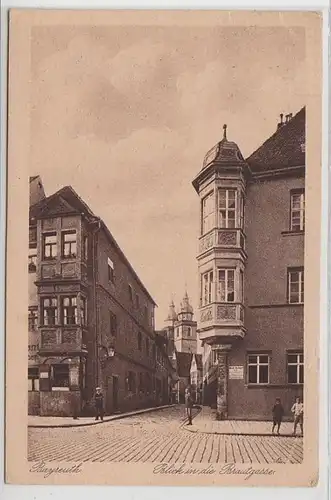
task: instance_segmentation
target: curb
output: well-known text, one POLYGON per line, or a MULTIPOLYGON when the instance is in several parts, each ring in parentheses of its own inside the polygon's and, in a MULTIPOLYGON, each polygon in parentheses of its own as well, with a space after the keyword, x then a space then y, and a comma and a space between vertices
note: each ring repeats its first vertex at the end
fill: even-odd
POLYGON ((70 428, 83 427, 103 424, 104 423, 126 418, 137 415, 156 411, 173 407, 178 405, 173 404, 171 405, 167 405, 156 407, 138 410, 134 411, 111 416, 107 417, 102 421, 101 420, 88 422, 84 422, 77 424, 61 424, 55 425, 51 424, 47 425, 33 424, 28 425, 28 428, 70 428))
POLYGON ((261 433, 257 434, 249 433, 244 433, 226 432, 222 432, 214 431, 216 432, 206 431, 201 431, 197 429, 194 429, 185 427, 185 430, 192 433, 201 434, 213 435, 232 436, 243 436, 248 437, 246 436, 257 437, 269 437, 286 438, 290 437, 295 438, 303 438, 303 436, 290 434, 283 434, 261 433))

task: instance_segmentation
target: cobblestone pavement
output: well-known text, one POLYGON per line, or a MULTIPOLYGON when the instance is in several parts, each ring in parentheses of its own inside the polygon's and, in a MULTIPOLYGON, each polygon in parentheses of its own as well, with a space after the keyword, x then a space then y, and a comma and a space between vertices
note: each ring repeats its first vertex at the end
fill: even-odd
POLYGON ((32 428, 28 430, 28 457, 30 461, 82 462, 86 461, 101 462, 134 462, 191 463, 195 462, 206 463, 300 463, 303 458, 302 438, 267 436, 245 436, 202 434, 187 432, 184 423, 184 407, 175 407, 147 414, 134 416, 96 426, 73 428, 32 428))

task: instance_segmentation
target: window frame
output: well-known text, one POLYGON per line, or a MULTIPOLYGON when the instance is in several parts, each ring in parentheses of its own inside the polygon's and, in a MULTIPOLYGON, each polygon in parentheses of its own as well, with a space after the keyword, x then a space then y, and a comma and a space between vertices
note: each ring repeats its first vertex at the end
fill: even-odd
POLYGON ((299 189, 294 189, 290 191, 290 232, 304 232, 305 228, 305 188, 299 189), (293 209, 293 198, 297 196, 301 197, 300 198, 299 205, 300 205, 299 209, 293 209), (295 225, 293 221, 294 218, 293 213, 296 212, 300 215, 295 218, 299 218, 299 224, 295 225))
POLYGON ((228 303, 232 304, 236 302, 237 297, 236 282, 236 268, 221 268, 217 267, 217 302, 222 303, 228 303), (220 272, 224 273, 224 299, 221 299, 220 288, 220 272), (232 289, 233 296, 233 300, 228 300, 228 296, 231 292, 231 288, 229 292, 229 282, 231 281, 233 282, 233 291, 232 289), (233 280, 230 280, 229 279, 229 273, 233 273, 233 280))
POLYGON ((211 269, 208 271, 206 271, 201 274, 201 306, 203 307, 212 304, 214 300, 214 271, 215 270, 211 269), (207 293, 205 294, 206 289, 205 286, 205 279, 204 281, 205 276, 207 276, 207 280, 206 284, 207 288, 207 293), (211 280, 210 278, 211 275, 211 280), (207 296, 207 301, 206 299, 207 296))
POLYGON ((85 296, 81 295, 80 298, 79 303, 80 301, 80 321, 82 326, 87 326, 87 299, 85 296))
POLYGON ((42 326, 46 326, 50 327, 59 325, 58 324, 58 316, 59 304, 58 297, 56 296, 43 296, 42 295, 40 304, 41 308, 41 316, 40 321, 42 325, 42 326), (48 317, 53 317, 48 315, 50 314, 45 315, 46 310, 47 311, 54 311, 54 323, 50 322, 45 322, 45 318, 48 317), (45 306, 45 301, 48 300, 52 303, 54 301, 55 301, 55 305, 50 305, 46 307, 45 306))
POLYGON ((80 325, 79 324, 78 317, 78 311, 77 296, 75 295, 64 295, 62 296, 61 297, 61 324, 67 327, 80 325), (74 314, 69 316, 68 314, 65 314, 65 310, 69 309, 67 308, 72 308, 74 312, 74 314), (76 322, 65 322, 66 317, 74 318, 76 322), (64 302, 67 298, 68 299, 70 303, 68 306, 64 306, 64 302), (75 302, 73 306, 72 301, 76 301, 75 302))
POLYGON ((40 392, 39 379, 39 368, 36 366, 29 366, 28 369, 28 392, 40 392), (29 380, 31 380, 31 388, 30 390, 29 384, 29 380), (35 375, 30 376, 33 370, 35 373, 35 375), (36 380, 37 381, 39 382, 36 384, 36 380), (37 385, 37 389, 36 386, 37 385))
POLYGON ((108 279, 108 282, 113 283, 114 283, 114 264, 112 260, 108 257, 107 260, 108 279))
POLYGON ((303 305, 304 303, 304 268, 305 267, 302 266, 298 267, 291 267, 287 268, 287 303, 292 305, 294 304, 303 305), (298 301, 293 301, 292 302, 291 297, 295 292, 291 292, 291 285, 293 285, 293 283, 298 283, 298 301), (299 273, 299 281, 291 281, 291 276, 295 273, 299 273))
POLYGON ((32 332, 34 332, 38 330, 38 308, 36 307, 30 307, 28 311, 28 330, 32 332))
POLYGON ((57 249, 58 243, 58 236, 56 231, 50 231, 42 233, 42 257, 44 261, 47 261, 56 260, 58 255, 58 247, 57 249), (46 241, 48 237, 54 237, 55 241, 48 243, 46 241), (48 257, 46 254, 46 248, 50 247, 50 254, 48 257), (55 254, 53 254, 53 249, 55 249, 55 254))
POLYGON ((304 355, 303 351, 297 350, 299 351, 288 351, 286 354, 286 370, 287 384, 290 385, 303 385, 304 381, 304 355), (289 379, 289 366, 296 366, 296 382, 290 382, 289 379), (289 362, 289 356, 296 356, 296 359, 297 358, 295 363, 291 362, 289 362), (302 383, 300 380, 300 367, 302 367, 302 383), (302 358, 302 361, 300 361, 300 358, 302 358))
POLYGON ((70 391, 70 367, 68 364, 62 363, 55 363, 50 366, 50 370, 51 374, 50 379, 51 387, 51 391, 61 390, 62 391, 66 390, 70 391), (57 382, 56 384, 55 382, 56 374, 55 372, 59 369, 60 373, 62 369, 62 371, 67 371, 67 385, 62 385, 57 382))
POLYGON ((224 188, 220 187, 218 190, 217 216, 218 218, 218 228, 223 229, 234 229, 238 228, 238 190, 236 187, 232 187, 224 188), (234 209, 230 205, 230 200, 229 193, 234 191, 234 209), (220 202, 221 199, 225 199, 225 206, 221 207, 220 202), (229 217, 229 212, 234 211, 234 219, 229 217), (225 192, 225 198, 220 196, 220 192, 225 192), (220 213, 225 212, 225 218, 221 218, 220 213), (234 224, 233 226, 229 224, 229 220, 230 221, 234 220, 234 224), (221 224, 221 221, 225 221, 224 225, 221 224))
POLYGON ((271 357, 270 353, 266 352, 249 352, 246 357, 247 377, 247 384, 251 386, 263 386, 270 385, 270 365, 271 357), (260 382, 260 373, 259 366, 268 366, 267 376, 268 374, 268 382, 260 382), (250 373, 249 366, 257 366, 256 375, 256 382, 250 381, 250 373), (256 363, 250 362, 249 357, 253 356, 257 358, 256 363), (267 363, 259 361, 261 357, 267 357, 268 359, 267 363))
POLYGON ((215 192, 216 191, 212 190, 203 197, 201 201, 201 235, 205 235, 215 227, 215 192), (209 212, 205 213, 206 208, 209 207, 205 202, 210 199, 211 199, 210 205, 209 212), (210 210, 211 207, 214 210, 210 210))
POLYGON ((61 231, 61 259, 68 260, 77 258, 77 231, 74 229, 70 230, 67 230, 61 231), (73 235, 75 236, 74 240, 65 241, 66 236, 70 236, 68 235, 73 235), (69 246, 69 252, 70 253, 66 254, 66 247, 69 246), (74 251, 72 251, 72 246, 74 247, 74 251))
POLYGON ((115 313, 111 310, 109 310, 109 330, 110 336, 116 338, 117 334, 117 327, 118 329, 117 321, 117 317, 115 313))
POLYGON ((35 273, 37 270, 37 246, 35 245, 33 246, 29 246, 28 261, 28 269, 29 273, 35 273))

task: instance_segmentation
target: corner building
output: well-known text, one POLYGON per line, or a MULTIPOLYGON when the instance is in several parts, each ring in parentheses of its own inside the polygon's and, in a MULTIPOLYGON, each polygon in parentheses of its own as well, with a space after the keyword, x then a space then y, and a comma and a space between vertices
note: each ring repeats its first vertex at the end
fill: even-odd
POLYGON ((290 409, 295 398, 303 395, 304 361, 303 357, 304 249, 305 181, 305 107, 295 115, 282 116, 274 134, 245 160, 237 143, 228 140, 225 125, 223 139, 207 153, 201 170, 192 183, 200 198, 201 232, 199 238, 198 264, 200 280, 200 302, 198 322, 198 333, 203 345, 203 404, 216 408, 217 419, 239 419, 266 420, 271 418, 271 410, 276 397, 280 397, 285 410, 285 418, 290 416, 290 409))
POLYGON ((156 392, 156 380, 164 380, 163 401, 168 397, 167 373, 171 374, 171 365, 157 362, 158 349, 155 342, 154 323, 155 302, 139 278, 103 221, 97 217, 70 186, 66 186, 50 196, 46 197, 39 177, 32 177, 30 182, 29 259, 29 363, 28 368, 29 390, 29 414, 63 416, 90 415, 93 411, 93 398, 96 386, 100 386, 104 391, 106 415, 160 404, 156 392))

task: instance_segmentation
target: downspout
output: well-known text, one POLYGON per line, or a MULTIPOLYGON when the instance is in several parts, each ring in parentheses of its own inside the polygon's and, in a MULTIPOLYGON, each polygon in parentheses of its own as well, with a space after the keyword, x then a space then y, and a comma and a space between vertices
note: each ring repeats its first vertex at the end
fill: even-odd
POLYGON ((100 370, 99 361, 99 349, 98 347, 99 343, 98 339, 99 335, 98 328, 98 321, 97 298, 97 288, 96 284, 97 278, 97 234, 101 227, 101 222, 99 218, 93 222, 98 224, 96 228, 93 232, 92 251, 93 275, 93 284, 94 306, 95 330, 95 357, 96 369, 95 376, 96 388, 99 384, 99 368, 100 370))

